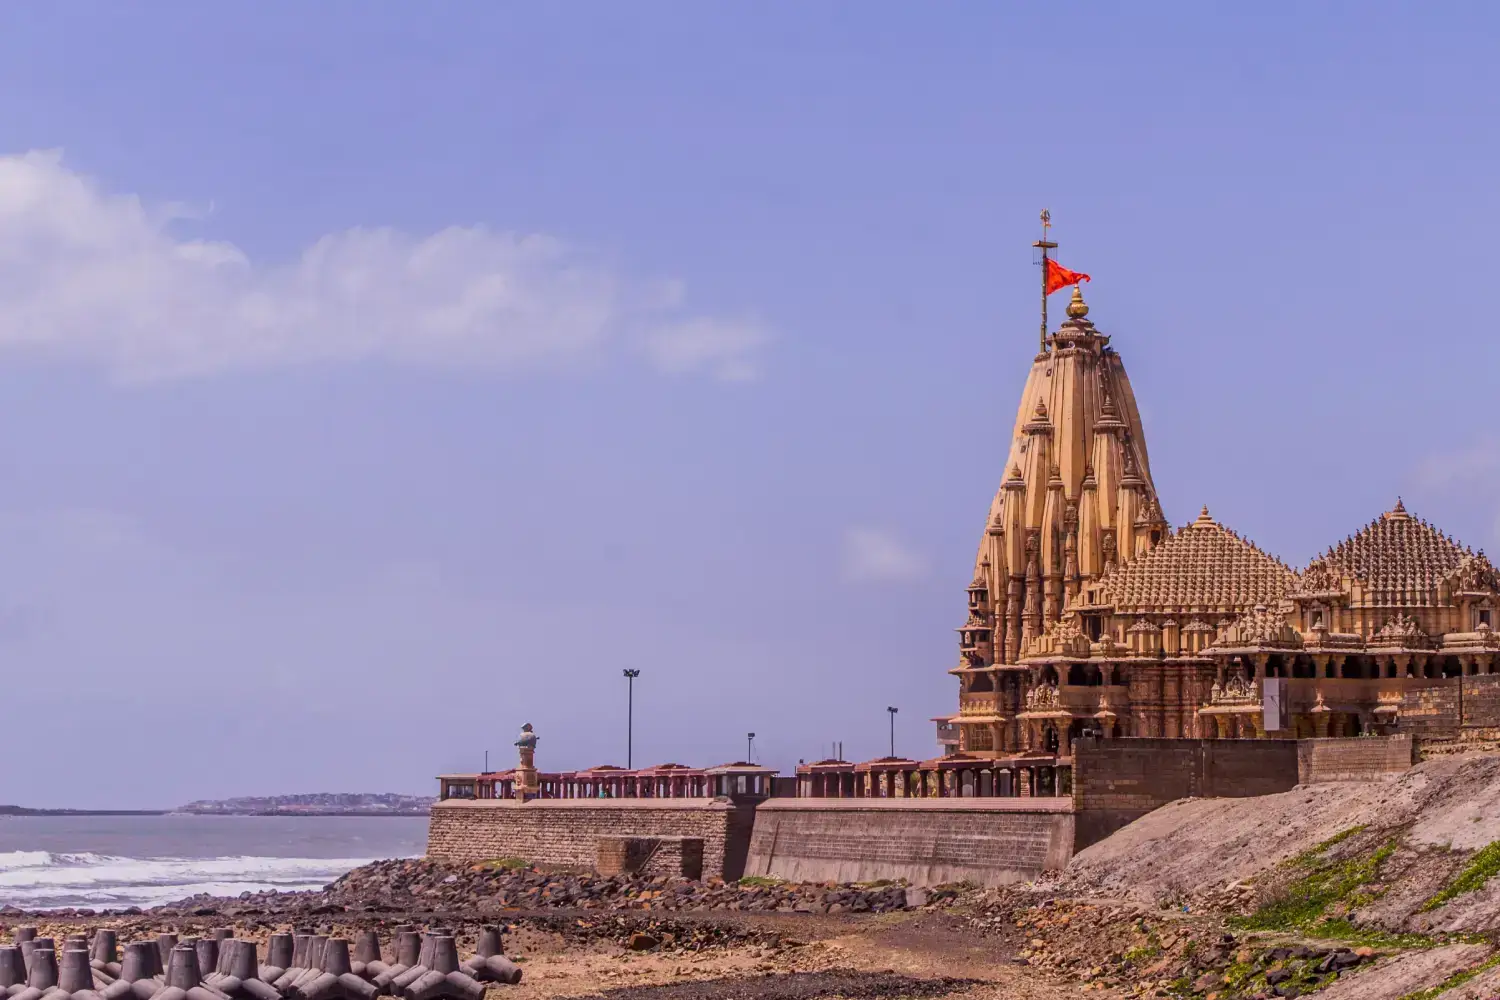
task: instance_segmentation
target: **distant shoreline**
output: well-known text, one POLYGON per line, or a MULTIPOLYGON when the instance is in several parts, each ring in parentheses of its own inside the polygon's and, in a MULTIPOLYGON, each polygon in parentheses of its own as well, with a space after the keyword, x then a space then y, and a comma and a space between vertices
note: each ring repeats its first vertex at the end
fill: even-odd
POLYGON ((15 816, 157 816, 169 814, 170 810, 110 810, 94 809, 34 808, 5 805, 0 807, 0 818, 15 816))
POLYGON ((8 817, 77 817, 100 816, 245 816, 268 817, 355 817, 370 818, 393 817, 425 817, 430 814, 426 811, 294 810, 188 811, 177 809, 150 810, 106 809, 35 808, 14 806, 0 806, 0 819, 8 817))

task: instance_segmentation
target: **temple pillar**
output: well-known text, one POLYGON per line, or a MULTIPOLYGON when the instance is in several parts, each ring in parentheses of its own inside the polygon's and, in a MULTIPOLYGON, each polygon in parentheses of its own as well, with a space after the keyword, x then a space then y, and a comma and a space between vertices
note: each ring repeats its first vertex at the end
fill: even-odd
POLYGON ((1012 574, 1007 586, 1006 624, 1005 631, 1005 663, 1014 663, 1018 661, 1021 642, 1021 597, 1022 577, 1012 574))

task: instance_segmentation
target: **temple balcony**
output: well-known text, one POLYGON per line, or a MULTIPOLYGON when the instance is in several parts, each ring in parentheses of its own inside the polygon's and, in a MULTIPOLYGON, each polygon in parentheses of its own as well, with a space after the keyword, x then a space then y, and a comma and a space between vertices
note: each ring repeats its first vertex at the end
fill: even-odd
POLYGON ((1094 716, 1101 711, 1108 710, 1119 712, 1123 706, 1128 707, 1130 703, 1127 689, 1123 687, 1085 687, 1063 686, 1058 689, 1058 706, 1076 716, 1094 716))
POLYGON ((992 716, 1000 714, 1000 692, 979 692, 964 694, 959 699, 960 708, 959 713, 960 717, 967 716, 992 716))

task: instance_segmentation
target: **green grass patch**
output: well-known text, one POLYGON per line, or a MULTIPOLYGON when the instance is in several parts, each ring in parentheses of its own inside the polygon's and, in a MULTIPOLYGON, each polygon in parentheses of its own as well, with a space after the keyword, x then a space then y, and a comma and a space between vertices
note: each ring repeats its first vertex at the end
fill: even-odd
POLYGON ((1500 964, 1500 954, 1496 954, 1477 966, 1454 973, 1438 985, 1403 995, 1399 1000, 1432 1000, 1446 992, 1468 982, 1483 972, 1500 964))
POLYGON ((530 868, 532 863, 527 859, 516 857, 503 857, 483 862, 478 866, 482 868, 506 870, 518 870, 530 868))
POLYGON ((1153 939, 1144 944, 1129 950, 1122 957, 1136 966, 1141 966, 1160 956, 1162 952, 1160 945, 1153 939))
POLYGON ((1345 840, 1362 832, 1367 828, 1367 824, 1359 824, 1342 831, 1315 846, 1310 853, 1321 855, 1345 840))
POLYGON ((1358 946, 1362 945, 1380 949, 1414 949, 1435 947, 1439 942, 1436 938, 1419 934, 1395 934, 1371 928, 1359 927, 1343 917, 1323 918, 1305 929, 1304 933, 1310 937, 1338 941, 1342 943, 1358 946))
POLYGON ((1496 841, 1477 851, 1465 866, 1449 884, 1423 904, 1421 910, 1425 912, 1437 909, 1456 897, 1479 889, 1500 872, 1500 841, 1496 841))
POLYGON ((765 876, 745 876, 738 880, 739 885, 747 887, 774 887, 786 884, 786 880, 780 878, 765 876))
POLYGON ((1309 870, 1307 874, 1291 882, 1276 900, 1269 902, 1247 917, 1235 918, 1232 922, 1245 929, 1311 932, 1334 904, 1347 902, 1365 886, 1377 880, 1380 865, 1395 852, 1396 844, 1391 840, 1368 855, 1358 855, 1339 861, 1329 862, 1321 860, 1321 845, 1291 860, 1293 867, 1309 870))

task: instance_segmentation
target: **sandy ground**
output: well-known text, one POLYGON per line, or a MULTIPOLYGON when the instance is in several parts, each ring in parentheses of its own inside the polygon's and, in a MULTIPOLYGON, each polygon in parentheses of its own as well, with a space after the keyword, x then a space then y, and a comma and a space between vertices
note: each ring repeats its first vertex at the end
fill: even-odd
POLYGON ((906 998, 960 996, 974 1000, 1059 1000, 1085 995, 1107 997, 1119 995, 1058 982, 1017 963, 1005 946, 960 927, 957 921, 939 915, 897 916, 891 919, 871 918, 854 925, 839 923, 824 928, 830 936, 781 948, 757 946, 689 955, 651 952, 637 954, 604 945, 583 953, 576 948, 554 947, 538 937, 522 955, 525 978, 521 986, 492 991, 490 999, 535 1000, 602 996, 627 1000, 729 1000, 745 996, 773 1000, 813 1000, 817 998, 906 998))

